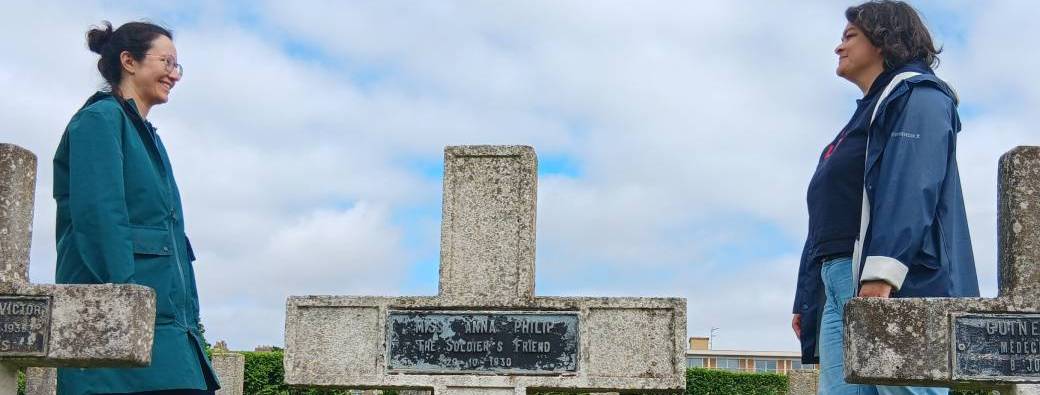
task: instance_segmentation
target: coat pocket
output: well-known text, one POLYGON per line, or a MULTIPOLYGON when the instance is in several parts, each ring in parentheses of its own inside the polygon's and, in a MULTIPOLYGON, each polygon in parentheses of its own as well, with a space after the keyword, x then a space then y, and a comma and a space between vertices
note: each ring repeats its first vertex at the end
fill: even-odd
POLYGON ((176 315, 176 310, 173 302, 174 284, 176 279, 175 262, 173 258, 172 238, 169 230, 165 228, 131 225, 133 243, 135 267, 135 277, 138 284, 147 286, 154 289, 156 293, 156 324, 174 322, 176 315))
POLYGON ((929 269, 934 270, 941 268, 941 262, 946 253, 944 246, 943 234, 941 226, 937 221, 934 227, 930 228, 922 242, 921 251, 914 263, 929 269))
POLYGON ((173 254, 172 238, 168 229, 157 227, 152 227, 137 225, 131 225, 134 250, 134 254, 153 255, 168 256, 173 254))

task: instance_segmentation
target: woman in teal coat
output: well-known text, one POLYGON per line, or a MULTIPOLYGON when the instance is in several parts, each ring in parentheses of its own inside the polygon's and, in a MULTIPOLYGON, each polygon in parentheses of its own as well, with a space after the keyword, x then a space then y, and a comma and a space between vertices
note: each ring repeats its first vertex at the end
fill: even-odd
POLYGON ((54 195, 57 205, 57 255, 56 282, 64 284, 135 283, 151 287, 156 291, 155 335, 149 368, 111 369, 58 369, 58 393, 70 395, 146 393, 151 394, 211 394, 220 386, 203 350, 199 325, 199 307, 193 268, 194 254, 185 233, 180 197, 164 145, 147 117, 152 106, 168 102, 170 92, 183 74, 169 30, 149 23, 131 22, 114 29, 109 22, 88 32, 88 48, 101 55, 98 68, 111 90, 94 94, 70 120, 54 157, 54 195))

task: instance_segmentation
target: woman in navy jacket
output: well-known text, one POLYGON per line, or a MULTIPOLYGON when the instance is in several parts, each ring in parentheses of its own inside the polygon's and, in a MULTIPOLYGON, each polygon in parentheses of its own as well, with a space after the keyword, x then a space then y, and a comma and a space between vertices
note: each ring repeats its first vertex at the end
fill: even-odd
POLYGON ((927 30, 914 9, 901 1, 872 1, 846 10, 847 25, 835 53, 839 56, 837 74, 855 84, 864 92, 850 121, 824 149, 808 189, 809 231, 801 259, 792 326, 802 343, 802 363, 820 363, 820 394, 945 394, 946 389, 856 385, 844 383, 842 344, 843 304, 853 296, 872 297, 978 296, 978 287, 955 153, 956 136, 960 129, 956 96, 950 87, 935 76, 932 67, 938 63, 936 49, 927 30))

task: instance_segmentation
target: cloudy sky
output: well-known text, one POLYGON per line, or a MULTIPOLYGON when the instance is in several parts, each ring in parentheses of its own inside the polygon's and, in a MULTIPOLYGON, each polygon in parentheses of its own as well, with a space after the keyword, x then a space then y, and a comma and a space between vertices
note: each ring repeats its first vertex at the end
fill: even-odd
MULTIPOLYGON (((0 44, 0 140, 27 147, 41 157, 30 278, 37 283, 54 282, 54 210, 50 158, 71 115, 101 84, 83 35, 92 24, 147 19, 172 28, 185 75, 168 102, 150 113, 169 149, 184 200, 188 231, 199 256, 196 267, 208 340, 225 339, 233 350, 283 344, 284 301, 288 295, 434 295, 437 289, 440 207, 443 146, 463 144, 524 144, 536 147, 540 161, 536 294, 547 296, 680 296, 688 298, 688 335, 706 335, 716 327, 716 349, 797 350, 789 325, 799 255, 806 231, 805 191, 818 154, 849 118, 860 91, 833 73, 847 2, 531 1, 374 1, 337 2, 22 2, 5 5, 0 44)), ((1040 144, 1040 111, 1040 56, 1024 33, 1040 13, 1040 5, 1027 1, 915 1, 944 51, 938 74, 959 90, 964 127, 958 151, 983 295, 996 295, 996 166, 999 155, 1017 145, 1040 144)))

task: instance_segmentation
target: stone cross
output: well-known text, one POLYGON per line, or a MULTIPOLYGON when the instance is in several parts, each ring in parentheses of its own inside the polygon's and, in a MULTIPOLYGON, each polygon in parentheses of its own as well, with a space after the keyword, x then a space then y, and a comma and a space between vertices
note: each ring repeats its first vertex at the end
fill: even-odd
POLYGON ((226 346, 222 349, 215 348, 211 349, 211 359, 212 365, 218 376, 221 387, 222 388, 216 391, 216 395, 242 395, 244 386, 244 376, 245 358, 243 354, 227 351, 226 346))
POLYGON ((997 298, 914 298, 898 299, 854 298, 846 305, 845 328, 845 372, 847 381, 858 383, 959 387, 1007 387, 1011 384, 1040 382, 1040 147, 1018 147, 1002 156, 999 168, 999 294, 997 298))
POLYGON ((151 288, 138 285, 70 285, 32 284, 27 281, 36 174, 36 157, 30 152, 14 145, 0 143, 0 395, 16 393, 18 368, 26 366, 112 367, 146 366, 150 364, 155 310, 155 294, 151 288))
POLYGON ((56 368, 44 367, 28 367, 25 372, 25 378, 26 384, 25 395, 57 395, 57 373, 56 368))
POLYGON ((445 149, 440 281, 438 297, 316 296, 290 297, 287 302, 286 323, 285 382, 296 387, 326 387, 431 390, 437 395, 460 394, 504 395, 525 394, 527 390, 581 390, 585 392, 627 390, 681 392, 685 385, 685 298, 660 298, 535 297, 535 217, 537 178, 537 163, 534 149, 524 146, 458 146, 445 149))

